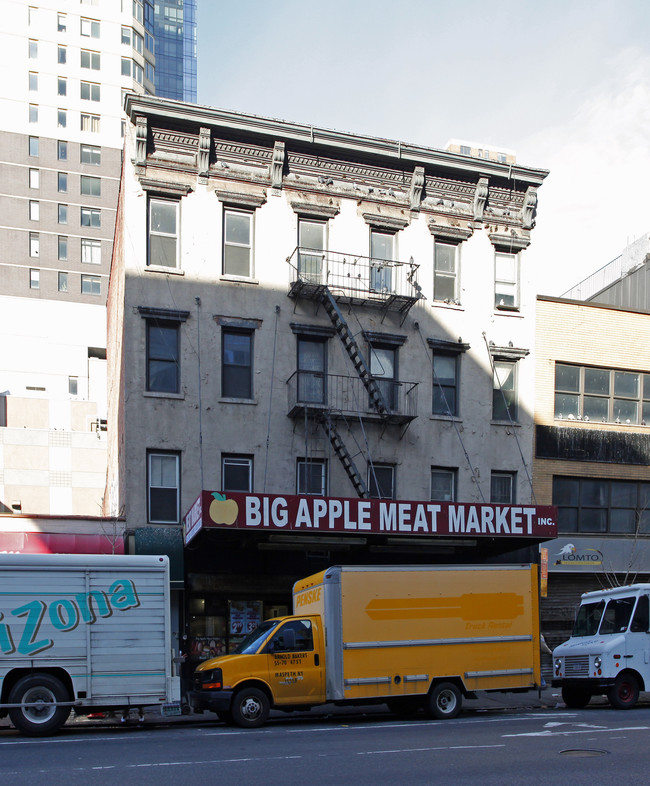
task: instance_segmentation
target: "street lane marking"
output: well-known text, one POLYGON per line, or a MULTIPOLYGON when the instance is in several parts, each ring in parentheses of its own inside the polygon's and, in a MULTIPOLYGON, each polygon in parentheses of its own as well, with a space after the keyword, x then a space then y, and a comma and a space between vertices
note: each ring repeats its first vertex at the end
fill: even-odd
POLYGON ((503 737, 543 737, 562 736, 580 734, 590 734, 604 732, 625 732, 632 731, 649 730, 650 726, 643 726, 635 727, 631 726, 629 727, 607 728, 588 727, 589 728, 572 731, 568 730, 558 731, 543 730, 543 731, 512 734, 504 734, 503 737))
POLYGON ((374 751, 369 751, 357 752, 357 755, 366 755, 389 754, 404 753, 425 752, 440 751, 484 749, 489 748, 504 748, 506 744, 487 744, 484 745, 450 746, 443 746, 419 748, 401 749, 390 749, 374 751))

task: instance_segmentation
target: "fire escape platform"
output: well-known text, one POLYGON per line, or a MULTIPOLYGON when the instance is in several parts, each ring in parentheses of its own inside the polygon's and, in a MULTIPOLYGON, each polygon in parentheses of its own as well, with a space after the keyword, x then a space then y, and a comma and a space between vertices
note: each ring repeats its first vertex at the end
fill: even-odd
POLYGON ((287 414, 291 419, 301 419, 306 416, 317 420, 326 414, 334 421, 343 420, 347 421, 360 418, 365 422, 393 425, 405 425, 416 419, 417 415, 409 413, 392 412, 382 415, 375 411, 337 410, 326 404, 319 404, 294 401, 287 414))
POLYGON ((391 293, 383 293, 332 287, 321 283, 316 283, 301 279, 298 279, 290 283, 288 296, 294 299, 303 299, 321 302, 327 289, 338 303, 358 307, 369 307, 406 316, 419 297, 408 296, 391 293))

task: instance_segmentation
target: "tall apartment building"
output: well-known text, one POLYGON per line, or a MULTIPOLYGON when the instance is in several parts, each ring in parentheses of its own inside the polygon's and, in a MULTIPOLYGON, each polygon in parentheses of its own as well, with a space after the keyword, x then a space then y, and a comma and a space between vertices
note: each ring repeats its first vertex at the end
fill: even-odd
POLYGON ((556 533, 552 513, 534 505, 530 478, 533 432, 535 292, 527 254, 544 170, 465 156, 429 148, 132 94, 126 100, 129 123, 109 295, 109 473, 105 513, 124 515, 135 540, 178 542, 184 565, 188 635, 197 641, 195 654, 231 647, 246 625, 289 604, 292 580, 335 563, 519 561, 537 553, 536 543, 556 533))
POLYGON ((197 45, 196 0, 155 0, 154 30, 156 63, 155 80, 155 92, 157 96, 189 102, 197 102, 197 45))
POLYGON ((0 511, 27 514, 100 515, 106 470, 106 304, 125 122, 122 104, 125 92, 154 92, 153 0, 81 0, 5 0, 0 43, 0 203, 3 217, 0 228, 0 338, 3 348, 0 370, 0 511))

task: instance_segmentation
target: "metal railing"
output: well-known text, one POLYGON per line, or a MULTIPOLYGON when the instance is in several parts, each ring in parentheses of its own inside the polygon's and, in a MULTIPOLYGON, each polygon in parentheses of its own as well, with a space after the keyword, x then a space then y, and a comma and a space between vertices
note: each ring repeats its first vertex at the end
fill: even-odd
POLYGON ((405 298, 416 300, 421 297, 421 289, 417 282, 417 272, 419 265, 415 264, 412 258, 407 263, 391 260, 379 259, 341 252, 296 248, 286 260, 293 270, 292 281, 314 286, 326 286, 332 291, 352 298, 365 300, 370 298, 386 300, 392 297, 405 298))
MULTIPOLYGON (((361 379, 357 377, 330 374, 308 371, 295 371, 287 381, 288 391, 288 411, 290 416, 295 417, 309 410, 315 412, 326 411, 333 415, 355 416, 359 415, 367 419, 382 419, 371 403, 369 395, 361 379)), ((417 417, 417 392, 419 383, 376 378, 384 399, 388 408, 388 415, 386 419, 390 422, 407 422, 417 417)))

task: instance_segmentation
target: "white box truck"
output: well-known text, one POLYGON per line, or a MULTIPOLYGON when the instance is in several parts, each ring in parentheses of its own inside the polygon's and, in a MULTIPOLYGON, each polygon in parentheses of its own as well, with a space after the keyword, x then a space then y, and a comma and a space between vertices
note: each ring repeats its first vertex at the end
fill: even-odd
POLYGON ((53 733, 65 723, 72 709, 78 714, 107 710, 125 710, 153 705, 175 712, 180 710, 180 679, 175 673, 171 631, 168 558, 164 556, 49 555, 0 554, 0 717, 8 715, 14 726, 25 734, 36 736, 53 733))
POLYGON ((564 703, 571 708, 585 707, 593 695, 605 694, 612 706, 618 709, 628 709, 636 704, 640 691, 650 690, 650 583, 642 583, 605 590, 588 592, 582 595, 571 638, 553 650, 553 687, 561 687, 564 703))

